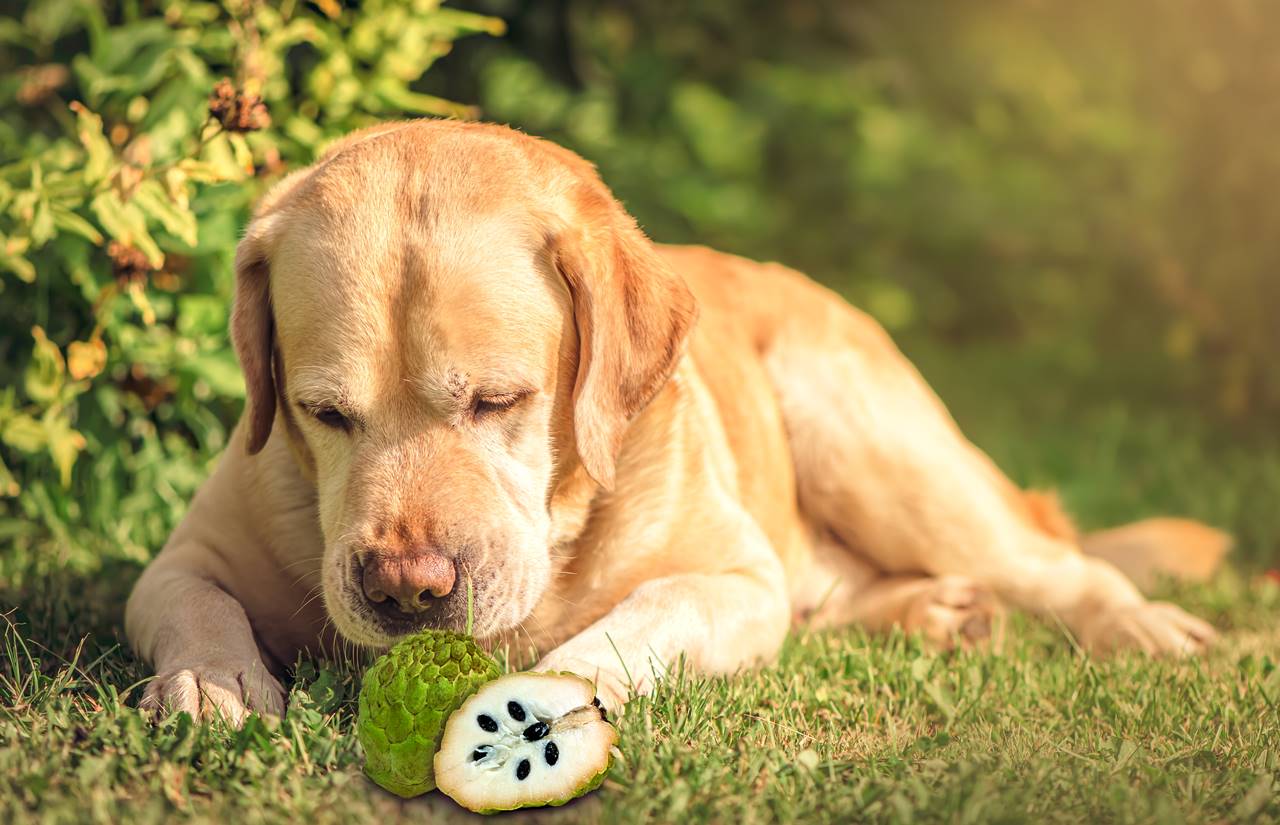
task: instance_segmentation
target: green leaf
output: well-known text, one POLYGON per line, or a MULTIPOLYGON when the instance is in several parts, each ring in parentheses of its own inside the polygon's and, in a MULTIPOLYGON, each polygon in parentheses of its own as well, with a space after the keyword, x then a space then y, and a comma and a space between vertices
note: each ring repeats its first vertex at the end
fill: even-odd
POLYGON ((52 204, 53 222, 59 229, 79 235, 96 244, 101 244, 104 240, 102 234, 88 221, 70 209, 59 204, 52 204))
POLYGON ((8 420, 0 434, 0 440, 14 449, 27 454, 34 454, 43 448, 47 442, 45 429, 39 421, 24 413, 19 413, 8 420))
POLYGON ((98 300, 104 281, 111 279, 111 271, 100 266, 95 267, 90 257, 95 246, 80 234, 73 232, 63 232, 51 244, 52 249, 59 259, 59 268, 67 277, 71 285, 76 287, 82 299, 91 304, 98 300))
POLYGON ((80 86, 85 92, 87 100, 92 104, 99 102, 102 96, 101 92, 107 81, 107 75, 87 54, 81 53, 74 56, 71 60, 71 66, 76 76, 80 86))
POLYGON ((188 245, 194 247, 197 243, 197 223, 195 215, 190 209, 182 207, 172 201, 160 183, 152 178, 142 182, 136 190, 131 200, 147 215, 159 222, 165 229, 188 245))
POLYGON ((155 323, 156 317, 155 311, 149 299, 144 285, 139 283, 130 283, 126 289, 126 293, 134 306, 142 317, 145 326, 151 326, 155 323))
POLYGON ((70 0, 38 0, 29 4, 23 19, 29 38, 34 37, 42 44, 51 44, 67 33, 80 27, 86 14, 86 4, 70 0))
POLYGON ((200 183, 218 183, 237 178, 228 178, 216 164, 190 159, 185 159, 179 162, 177 169, 181 170, 189 180, 200 183))
POLYGON ((28 238, 6 238, 0 234, 0 270, 10 271, 20 280, 26 283, 33 283, 36 277, 36 273, 34 265, 22 255, 31 246, 28 238))
POLYGON ((64 383, 65 367, 63 356, 57 345, 48 339, 44 330, 37 326, 32 329, 32 335, 35 341, 31 360, 27 365, 24 384, 27 396, 38 403, 51 404, 57 397, 64 383))
POLYGON ((188 363, 188 368, 194 376, 204 380, 215 394, 222 397, 236 399, 243 398, 245 394, 243 375, 232 352, 227 349, 216 352, 203 353, 191 359, 188 363))
POLYGON ((73 466, 79 454, 86 446, 86 441, 83 435, 71 427, 69 419, 60 411, 52 409, 45 414, 43 421, 46 434, 48 451, 58 469, 62 486, 67 488, 70 484, 73 466))
POLYGON ((326 140, 326 133, 311 120, 301 117, 291 117, 283 124, 282 129, 288 137, 305 146, 317 148, 326 140))
POLYGON ((475 34, 486 34, 497 37, 505 35, 507 25, 503 19, 451 8, 440 8, 429 18, 434 28, 445 30, 440 33, 449 39, 475 34))
POLYGON ((294 45, 305 42, 316 44, 323 44, 327 39, 325 33, 315 25, 314 21, 307 19, 296 19, 274 32, 263 41, 263 47, 273 52, 282 52, 294 45))
POLYGON ((103 131, 102 118, 79 102, 72 102, 71 107, 76 114, 77 137, 86 150, 87 156, 83 170, 85 182, 91 185, 106 179, 115 160, 115 154, 103 131))
POLYGON ((56 229, 53 213, 48 201, 42 198, 36 203, 33 217, 30 228, 30 237, 35 248, 40 249, 54 236, 56 229))
MULTIPOLYGON (((112 72, 124 70, 127 64, 140 55, 147 56, 149 47, 162 46, 172 42, 174 33, 160 16, 150 18, 112 27, 96 46, 93 56, 95 62, 112 72)), ((135 73, 146 68, 147 64, 133 65, 131 73, 135 73)))
POLYGON ((375 81, 372 90, 377 97, 391 107, 410 113, 465 118, 475 117, 475 108, 430 95, 413 92, 399 82, 387 76, 375 81))
POLYGON ((252 150, 245 136, 240 133, 229 133, 228 138, 236 164, 245 175, 252 175, 254 170, 254 162, 252 150))
POLYGON ((245 171, 237 158, 231 142, 231 136, 225 132, 210 140, 204 151, 204 161, 200 167, 219 181, 235 181, 242 180, 245 176, 245 171))
POLYGON ((145 215, 135 202, 122 203, 114 191, 105 191, 96 196, 91 204, 91 208, 108 235, 123 244, 135 247, 145 254, 152 266, 159 268, 164 263, 164 255, 148 231, 145 215))
POLYGON ((176 327, 179 334, 185 337, 201 335, 217 335, 225 337, 228 313, 227 303, 221 298, 213 295, 185 295, 178 298, 176 327))

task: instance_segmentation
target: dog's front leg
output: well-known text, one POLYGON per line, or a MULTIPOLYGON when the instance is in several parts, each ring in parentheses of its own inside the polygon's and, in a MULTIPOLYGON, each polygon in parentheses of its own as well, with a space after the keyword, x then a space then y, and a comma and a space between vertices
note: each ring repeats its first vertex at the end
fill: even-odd
MULTIPOLYGON (((676 574, 643 582, 602 618, 543 657, 534 669, 573 672, 597 682, 597 694, 608 707, 619 709, 631 693, 645 693, 682 654, 690 669, 701 674, 726 674, 774 658, 788 630, 790 611, 782 566, 762 534, 753 525, 739 534, 747 545, 732 568, 716 572, 676 574)), ((683 541, 700 540, 719 542, 731 541, 736 532, 728 531, 711 536, 683 537, 683 541)))
POLYGON ((199 721, 218 717, 239 726, 250 711, 279 716, 284 711, 284 690, 264 663, 243 605, 217 585, 200 559, 206 554, 197 545, 167 547, 164 554, 143 573, 130 598, 126 612, 126 632, 138 653, 153 665, 157 674, 146 689, 141 706, 155 712, 186 712, 199 721))

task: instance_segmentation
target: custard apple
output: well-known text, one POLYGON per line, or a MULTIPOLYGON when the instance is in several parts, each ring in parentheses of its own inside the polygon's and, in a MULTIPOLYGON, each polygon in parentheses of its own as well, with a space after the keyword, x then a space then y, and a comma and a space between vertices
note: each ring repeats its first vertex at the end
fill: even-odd
POLYGON ((434 765, 439 789, 464 807, 482 814, 527 807, 564 804, 601 785, 617 754, 617 732, 594 693, 593 683, 573 674, 547 673, 518 673, 499 678, 481 687, 449 718, 434 765))
POLYGON ((435 788, 433 758, 439 746, 446 720, 477 688, 500 675, 496 661, 476 645, 469 636, 454 632, 430 630, 401 640, 367 670, 359 697, 357 735, 365 754, 365 773, 380 786, 402 797, 413 797, 435 788))

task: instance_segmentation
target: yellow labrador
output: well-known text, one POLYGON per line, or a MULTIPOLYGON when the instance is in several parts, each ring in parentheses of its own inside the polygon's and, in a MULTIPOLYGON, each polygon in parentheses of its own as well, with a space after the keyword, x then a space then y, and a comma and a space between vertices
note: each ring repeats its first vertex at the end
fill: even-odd
MULTIPOLYGON (((279 713, 284 705, 279 675, 301 650, 323 650, 344 639, 378 649, 421 627, 461 627, 471 593, 477 637, 530 656, 539 668, 573 670, 597 681, 602 697, 616 707, 682 653, 702 673, 729 673, 773 657, 794 619, 918 630, 941 644, 978 642, 990 634, 1000 601, 1060 618, 1081 643, 1096 649, 1135 647, 1155 653, 1197 652, 1214 636, 1211 627, 1171 605, 1148 602, 1116 565, 1092 555, 1048 497, 1021 492, 962 436, 938 400, 875 322, 796 272, 695 247, 651 245, 586 162, 564 149, 499 126, 417 120, 349 135, 313 166, 288 176, 262 203, 238 250, 233 336, 247 381, 248 403, 229 450, 128 602, 127 635, 157 672, 144 703, 239 721, 248 710, 279 713)), ((1190 522, 1158 519, 1102 535, 1093 547, 1139 572, 1209 567, 1227 546, 1224 535, 1190 522)))

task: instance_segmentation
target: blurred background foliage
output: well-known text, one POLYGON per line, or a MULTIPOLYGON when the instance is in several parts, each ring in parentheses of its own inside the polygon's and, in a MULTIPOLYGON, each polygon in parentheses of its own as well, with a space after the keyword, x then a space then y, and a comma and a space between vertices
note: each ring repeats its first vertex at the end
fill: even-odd
MULTIPOLYGON (((401 116, 481 116, 559 141, 590 158, 654 239, 698 243, 793 265, 832 285, 884 322, 914 356, 970 351, 1034 353, 1029 398, 1058 385, 1187 403, 1223 432, 1266 426, 1280 409, 1280 373, 1272 360, 1280 340, 1280 94, 1280 5, 1268 0, 1133 0, 1129 2, 793 0, 784 3, 569 0, 467 0, 442 8, 432 0, 353 2, 0 0, 0 494, 0 539, 15 548, 0 568, 26 569, 41 542, 105 548, 139 561, 157 549, 224 442, 242 402, 243 388, 226 335, 233 250, 253 199, 286 169, 308 162, 331 138, 364 124, 401 116)), ((929 377, 955 385, 958 360, 943 358, 929 377)))
POLYGON ((982 3, 792 0, 787 3, 655 0, 649 2, 473 0, 470 7, 506 18, 511 32, 503 40, 462 43, 447 72, 431 78, 450 92, 479 103, 486 115, 562 141, 591 158, 653 237, 700 243, 797 266, 847 294, 897 333, 955 343, 977 340, 1044 344, 1077 374, 1114 365, 1117 355, 1137 356, 1142 376, 1154 372, 1231 417, 1275 409, 1280 400, 1280 374, 1272 358, 1280 343, 1280 140, 1280 5, 1268 0, 1156 0, 1051 2, 1047 0, 988 0, 982 3))

